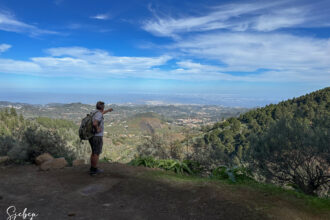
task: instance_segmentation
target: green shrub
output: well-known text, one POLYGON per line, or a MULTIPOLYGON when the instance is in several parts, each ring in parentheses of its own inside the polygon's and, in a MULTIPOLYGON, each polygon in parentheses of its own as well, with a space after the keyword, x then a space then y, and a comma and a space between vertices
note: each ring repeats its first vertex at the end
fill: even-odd
POLYGON ((89 148, 87 143, 81 143, 77 134, 78 126, 69 121, 60 119, 40 118, 33 120, 25 120, 22 115, 18 116, 13 108, 10 110, 6 109, 4 110, 0 110, 0 156, 7 155, 10 157, 11 161, 16 163, 33 162, 35 157, 43 153, 49 153, 55 157, 64 157, 69 163, 77 157, 84 158, 87 154, 89 148))
POLYGON ((56 131, 49 130, 45 129, 41 129, 36 127, 29 127, 25 133, 25 137, 26 141, 29 146, 29 160, 34 161, 35 157, 46 152, 50 154, 55 157, 64 157, 70 164, 75 158, 75 154, 73 149, 69 149, 66 145, 66 141, 58 135, 56 131))
POLYGON ((221 166, 217 168, 216 167, 213 171, 212 169, 211 177, 219 179, 228 179, 229 177, 229 176, 227 172, 227 167, 223 166, 221 166))
POLYGON ((107 163, 111 163, 112 161, 112 159, 105 156, 101 159, 100 158, 100 162, 107 163))
POLYGON ((182 173, 194 174, 185 162, 179 162, 181 161, 166 159, 168 160, 158 160, 157 163, 158 161, 157 167, 167 170, 174 171, 176 173, 184 174, 182 173))
POLYGON ((194 174, 199 174, 203 171, 202 167, 199 162, 191 160, 183 160, 184 163, 187 164, 187 165, 194 174))
POLYGON ((265 130, 262 135, 254 135, 251 137, 250 160, 250 164, 270 181, 273 181, 280 184, 293 184, 306 194, 325 196, 329 193, 330 171, 329 159, 330 157, 329 143, 330 123, 330 116, 327 114, 320 114, 311 121, 305 118, 292 118, 284 117, 271 124, 270 128, 265 130))
POLYGON ((209 177, 213 178, 225 180, 228 180, 234 183, 250 181, 254 181, 252 177, 251 176, 251 172, 247 168, 241 167, 232 167, 232 168, 224 166, 220 166, 212 170, 211 176, 209 177))
POLYGON ((163 159, 157 160, 152 157, 148 156, 150 157, 139 157, 132 160, 129 164, 135 166, 143 166, 151 168, 160 168, 165 170, 172 171, 176 173, 184 174, 185 173, 189 174, 193 174, 193 172, 185 162, 181 162, 177 160, 167 159, 163 159))
POLYGON ((130 163, 129 161, 129 165, 138 166, 143 166, 147 167, 152 168, 156 167, 156 163, 155 159, 154 159, 151 157, 140 157, 133 159, 130 163))

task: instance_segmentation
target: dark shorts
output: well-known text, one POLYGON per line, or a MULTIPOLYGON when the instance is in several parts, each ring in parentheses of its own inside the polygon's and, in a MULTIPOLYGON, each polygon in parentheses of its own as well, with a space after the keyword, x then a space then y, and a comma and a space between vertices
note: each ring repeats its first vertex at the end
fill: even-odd
POLYGON ((95 154, 100 155, 102 152, 103 141, 103 137, 101 136, 93 136, 93 137, 89 139, 89 142, 91 146, 92 152, 92 154, 95 154))

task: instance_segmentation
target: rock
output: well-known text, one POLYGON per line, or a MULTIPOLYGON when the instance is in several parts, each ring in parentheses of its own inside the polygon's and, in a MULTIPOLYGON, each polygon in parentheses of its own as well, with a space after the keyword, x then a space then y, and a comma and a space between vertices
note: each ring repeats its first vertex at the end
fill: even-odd
POLYGON ((53 160, 54 159, 53 156, 52 157, 49 153, 46 153, 42 154, 37 157, 36 156, 35 162, 37 165, 41 165, 43 163, 47 161, 53 160))
POLYGON ((80 166, 82 165, 85 165, 85 160, 81 159, 76 159, 78 160, 74 160, 72 164, 74 168, 75 167, 80 166))
POLYGON ((63 158, 56 158, 52 160, 49 160, 45 162, 40 165, 40 169, 44 171, 49 170, 55 169, 59 169, 64 168, 68 164, 66 160, 62 157, 63 158))
POLYGON ((0 164, 3 163, 4 163, 9 160, 9 156, 1 156, 0 159, 0 164))

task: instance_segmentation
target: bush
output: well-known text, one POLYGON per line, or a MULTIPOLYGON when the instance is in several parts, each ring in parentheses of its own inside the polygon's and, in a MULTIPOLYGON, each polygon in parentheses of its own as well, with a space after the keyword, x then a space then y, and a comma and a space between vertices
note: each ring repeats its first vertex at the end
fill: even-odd
POLYGON ((140 157, 133 159, 130 163, 129 161, 129 165, 138 166, 143 166, 151 168, 155 168, 156 167, 156 163, 155 159, 149 156, 150 157, 140 157))
POLYGON ((226 165, 231 163, 231 161, 229 157, 225 152, 225 146, 218 141, 212 143, 207 140, 200 138, 199 138, 195 144, 193 146, 193 153, 190 159, 199 163, 204 169, 209 171, 214 169, 222 165, 222 164, 226 164, 226 165))
POLYGON ((179 162, 181 161, 166 159, 168 160, 159 160, 157 166, 158 167, 167 170, 174 171, 176 173, 184 174, 183 173, 193 174, 193 173, 189 167, 185 162, 179 162))
POLYGON ((203 169, 199 162, 190 160, 184 160, 183 163, 187 164, 187 165, 191 171, 195 174, 200 174, 203 170, 203 169))
POLYGON ((185 174, 183 173, 193 174, 193 172, 185 162, 181 162, 176 160, 168 159, 163 159, 157 160, 149 156, 150 157, 139 157, 132 160, 129 164, 129 165, 138 166, 143 166, 151 168, 161 168, 165 170, 172 171, 174 171, 176 173, 185 174))
POLYGON ((282 118, 275 123, 260 136, 254 136, 251 141, 251 150, 250 161, 256 169, 260 170, 267 179, 283 184, 289 184, 294 185, 306 194, 315 195, 322 189, 329 188, 330 178, 330 167, 329 162, 330 154, 329 150, 330 116, 321 116, 320 118, 310 121, 302 119, 282 118))
POLYGON ((16 163, 21 163, 27 161, 29 161, 29 147, 26 143, 22 143, 14 142, 14 143, 12 147, 8 152, 7 154, 12 161, 16 163))
POLYGON ((27 162, 33 162, 36 156, 46 152, 50 153, 55 157, 65 157, 69 163, 77 157, 82 158, 86 158, 89 151, 88 142, 81 143, 78 134, 78 126, 70 121, 59 119, 55 119, 40 117, 33 120, 25 120, 22 115, 18 115, 14 108, 10 109, 0 110, 0 156, 7 155, 12 159, 10 160, 16 163, 27 162))
POLYGON ((47 130, 35 127, 29 127, 25 132, 25 137, 26 141, 29 146, 29 151, 28 149, 29 156, 29 160, 34 161, 35 157, 47 152, 48 153, 55 157, 64 157, 69 163, 73 161, 75 157, 74 151, 66 147, 66 142, 58 135, 56 131, 47 130))
POLYGON ((162 138, 158 135, 153 134, 151 138, 146 138, 143 144, 139 145, 137 148, 137 149, 139 156, 144 157, 151 157, 161 159, 165 159, 170 157, 170 153, 166 143, 163 138, 162 138))
POLYGON ((252 175, 249 169, 242 167, 232 167, 232 168, 224 166, 220 166, 220 167, 213 169, 211 174, 211 178, 221 179, 224 180, 229 180, 234 183, 241 182, 239 183, 250 181, 254 181, 252 177, 251 178, 252 175))

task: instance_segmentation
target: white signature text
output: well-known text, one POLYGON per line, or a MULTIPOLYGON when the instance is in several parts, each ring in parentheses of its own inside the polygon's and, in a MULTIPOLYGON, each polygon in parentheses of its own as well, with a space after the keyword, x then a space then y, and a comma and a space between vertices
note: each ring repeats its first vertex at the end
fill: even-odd
POLYGON ((15 220, 19 218, 30 220, 32 220, 39 215, 37 214, 32 212, 28 212, 26 207, 22 212, 19 212, 17 211, 15 206, 9 206, 7 209, 7 213, 8 217, 7 220, 15 220))

